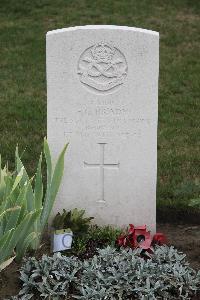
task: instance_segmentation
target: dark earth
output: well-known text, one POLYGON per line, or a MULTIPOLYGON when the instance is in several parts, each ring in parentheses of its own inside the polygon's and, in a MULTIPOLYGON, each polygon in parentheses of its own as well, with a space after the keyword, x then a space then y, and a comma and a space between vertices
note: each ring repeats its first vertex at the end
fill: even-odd
MULTIPOLYGON (((170 224, 157 224, 157 232, 163 232, 167 237, 169 245, 174 245, 178 250, 183 252, 187 255, 187 259, 190 263, 191 267, 197 270, 200 270, 200 225, 190 225, 192 224, 178 225, 170 224)), ((19 271, 20 265, 13 262, 10 266, 0 273, 0 300, 2 300, 10 296, 18 294, 20 288, 19 271)), ((93 252, 95 252, 96 243, 89 241, 88 248, 88 253, 84 253, 81 258, 91 257, 93 252)), ((44 253, 49 253, 49 246, 44 243, 39 252, 36 256, 40 257, 44 253)), ((103 241, 100 241, 98 246, 103 245, 103 241)), ((200 296, 198 296, 193 299, 200 299, 200 296)))

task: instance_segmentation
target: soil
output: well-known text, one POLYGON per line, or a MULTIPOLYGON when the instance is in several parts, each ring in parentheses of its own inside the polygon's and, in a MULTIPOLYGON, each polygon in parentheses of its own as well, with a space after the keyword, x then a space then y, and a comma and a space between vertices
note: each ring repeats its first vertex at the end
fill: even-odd
POLYGON ((187 259, 190 263, 191 267, 197 270, 200 270, 200 225, 194 225, 188 224, 190 225, 166 224, 157 224, 157 232, 161 232, 165 234, 167 238, 169 246, 170 245, 174 245, 178 250, 183 252, 187 255, 187 259))
MULTIPOLYGON (((189 224, 185 225, 163 224, 157 224, 157 232, 162 232, 167 236, 168 240, 168 244, 173 245, 179 250, 183 252, 187 255, 187 259, 190 263, 191 267, 197 270, 200 270, 200 225, 193 225, 189 224)), ((0 300, 3 300, 9 296, 18 294, 20 287, 19 273, 20 265, 14 262, 0 273, 0 300)), ((35 257, 40 257, 44 253, 49 253, 49 245, 45 242, 35 257)), ((89 249, 94 248, 94 244, 90 241, 90 244, 88 245, 89 249)), ((85 252, 85 256, 91 257, 91 253, 88 253, 88 256, 85 252)), ((200 298, 193 298, 196 299, 200 299, 200 298)))

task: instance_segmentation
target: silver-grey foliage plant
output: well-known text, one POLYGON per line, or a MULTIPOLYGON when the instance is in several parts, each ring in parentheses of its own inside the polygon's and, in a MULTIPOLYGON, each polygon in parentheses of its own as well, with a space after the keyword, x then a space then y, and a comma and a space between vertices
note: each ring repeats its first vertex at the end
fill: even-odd
POLYGON ((200 291, 200 273, 193 270, 185 260, 185 255, 178 252, 172 247, 165 246, 155 247, 155 251, 151 259, 144 259, 141 255, 141 250, 121 249, 119 250, 109 247, 98 251, 99 254, 88 260, 82 262, 74 257, 65 257, 58 253, 51 257, 43 256, 41 260, 37 260, 34 258, 29 258, 25 263, 21 270, 21 279, 23 282, 23 287, 18 296, 11 299, 51 299, 56 300, 61 299, 104 300, 117 300, 138 299, 143 300, 164 299, 189 299, 200 291))

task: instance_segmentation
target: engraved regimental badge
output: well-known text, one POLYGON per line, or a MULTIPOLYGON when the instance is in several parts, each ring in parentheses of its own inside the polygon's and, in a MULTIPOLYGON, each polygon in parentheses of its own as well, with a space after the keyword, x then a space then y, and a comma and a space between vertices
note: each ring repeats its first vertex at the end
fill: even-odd
POLYGON ((128 68, 126 60, 124 56, 121 51, 112 45, 104 42, 100 42, 88 48, 84 51, 80 57, 78 64, 78 73, 80 77, 80 81, 91 90, 101 93, 105 93, 108 91, 114 91, 121 85, 122 85, 127 75, 128 68))

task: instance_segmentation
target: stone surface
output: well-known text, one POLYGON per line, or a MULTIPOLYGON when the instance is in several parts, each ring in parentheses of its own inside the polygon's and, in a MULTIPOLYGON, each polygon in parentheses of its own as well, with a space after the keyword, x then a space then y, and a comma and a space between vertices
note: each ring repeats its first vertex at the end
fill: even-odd
POLYGON ((136 225, 146 224, 154 233, 156 224, 156 184, 157 162, 157 121, 159 53, 159 36, 157 32, 135 28, 115 26, 84 26, 51 31, 47 33, 47 81, 48 103, 48 139, 53 156, 56 157, 63 146, 66 142, 70 142, 65 161, 65 172, 62 185, 52 214, 63 209, 84 208, 89 216, 95 217, 96 222, 100 224, 110 224, 122 226, 132 223, 136 225))

